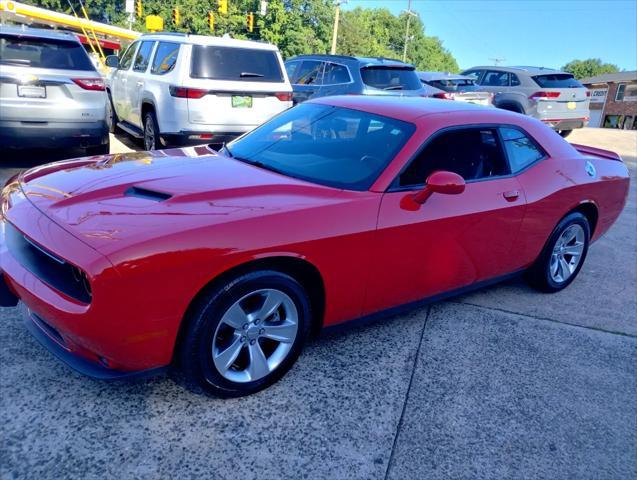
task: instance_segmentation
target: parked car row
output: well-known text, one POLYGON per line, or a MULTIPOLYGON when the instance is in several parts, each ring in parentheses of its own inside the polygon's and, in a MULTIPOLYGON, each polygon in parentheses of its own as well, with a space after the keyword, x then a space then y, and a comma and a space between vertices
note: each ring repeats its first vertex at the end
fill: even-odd
POLYGON ((79 41, 73 34, 18 27, 0 26, 0 63, 3 67, 0 77, 0 145, 19 148, 24 146, 85 147, 89 154, 108 152, 108 132, 122 130, 143 141, 146 151, 170 146, 203 143, 223 144, 255 128, 291 106, 313 98, 342 95, 420 96, 496 107, 535 117, 563 135, 586 125, 589 114, 589 92, 571 74, 537 67, 475 67, 459 75, 437 72, 416 72, 415 67, 398 60, 338 55, 299 55, 284 62, 276 46, 265 43, 167 32, 143 35, 129 46, 121 57, 109 56, 105 62, 112 70, 105 81, 101 78, 79 41))

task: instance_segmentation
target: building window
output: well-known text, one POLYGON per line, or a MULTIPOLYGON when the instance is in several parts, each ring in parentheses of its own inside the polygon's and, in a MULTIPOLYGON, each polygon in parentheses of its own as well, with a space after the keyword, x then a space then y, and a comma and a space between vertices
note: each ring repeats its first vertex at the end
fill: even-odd
POLYGON ((637 130, 637 116, 627 115, 605 115, 603 127, 606 128, 622 129, 627 130, 637 130))
POLYGON ((619 84, 617 90, 615 99, 617 102, 622 101, 637 101, 637 84, 619 84))

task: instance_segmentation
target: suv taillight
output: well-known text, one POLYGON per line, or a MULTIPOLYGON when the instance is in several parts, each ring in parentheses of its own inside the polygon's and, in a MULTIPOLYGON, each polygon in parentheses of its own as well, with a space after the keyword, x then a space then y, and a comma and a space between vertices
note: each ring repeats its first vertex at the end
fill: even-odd
POLYGON ((590 97, 591 95, 591 94, 590 90, 587 90, 586 93, 586 97, 590 97))
POLYGON ((433 98, 444 99, 449 100, 453 100, 454 98, 453 94, 446 92, 440 92, 432 95, 433 98))
POLYGON ((279 92, 275 93, 276 98, 281 101, 291 101, 292 99, 292 93, 290 92, 279 92))
POLYGON ((105 85, 103 79, 99 78, 77 78, 72 80, 74 83, 83 89, 87 90, 98 91, 105 91, 105 85))
POLYGON ((208 90, 183 87, 174 86, 170 86, 169 89, 171 96, 180 98, 197 99, 201 98, 207 94, 208 90))
POLYGON ((560 92, 555 92, 539 91, 541 92, 536 92, 530 96, 529 95, 529 99, 534 100, 535 100, 543 98, 552 99, 558 98, 560 96, 560 92))

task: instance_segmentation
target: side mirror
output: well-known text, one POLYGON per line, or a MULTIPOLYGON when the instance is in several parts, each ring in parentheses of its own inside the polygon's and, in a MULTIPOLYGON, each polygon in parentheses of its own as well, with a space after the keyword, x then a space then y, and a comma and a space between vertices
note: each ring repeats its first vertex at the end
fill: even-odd
POLYGON ((466 184, 463 178, 459 175, 453 172, 447 171, 435 171, 427 178, 425 187, 413 197, 414 201, 419 204, 423 204, 433 193, 448 194, 456 195, 464 192, 466 184))
POLYGON ((105 62, 106 66, 117 69, 118 67, 119 69, 119 57, 115 55, 110 55, 106 57, 105 62))

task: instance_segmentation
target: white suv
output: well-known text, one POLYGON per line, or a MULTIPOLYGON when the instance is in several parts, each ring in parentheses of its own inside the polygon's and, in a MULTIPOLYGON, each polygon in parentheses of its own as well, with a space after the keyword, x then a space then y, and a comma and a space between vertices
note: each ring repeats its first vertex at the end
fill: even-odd
POLYGON ((112 132, 118 127, 137 138, 143 138, 146 150, 159 149, 169 145, 203 143, 224 143, 258 126, 274 115, 292 106, 292 90, 278 48, 266 43, 184 34, 162 33, 143 35, 129 46, 121 58, 109 55, 105 63, 114 69, 107 81, 107 90, 109 97, 109 125, 112 132))

